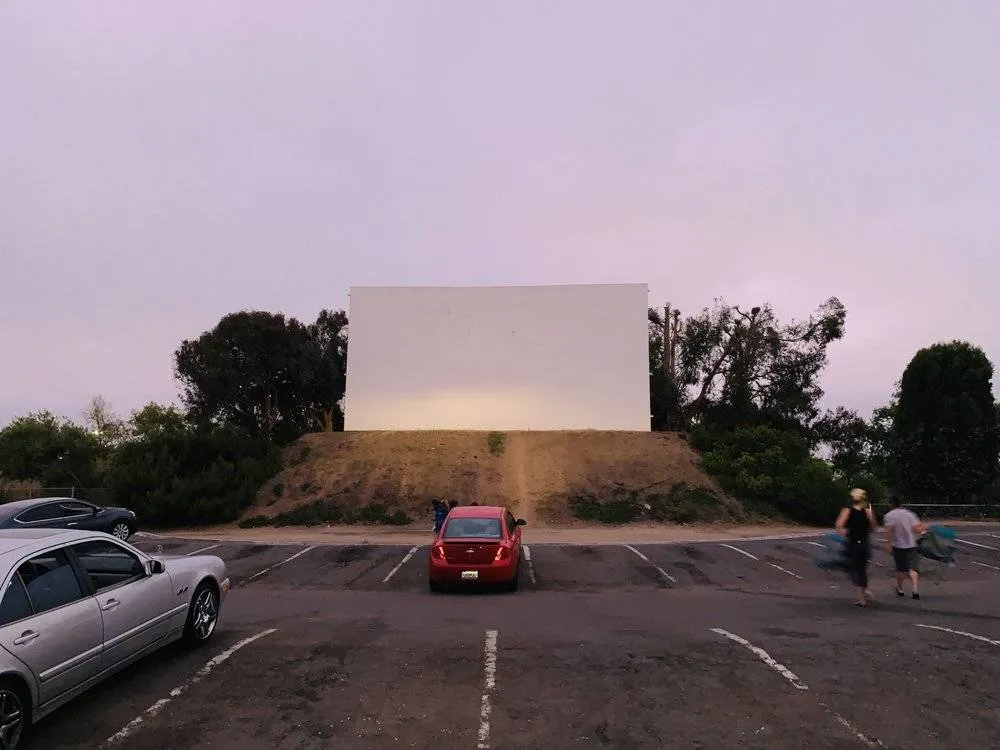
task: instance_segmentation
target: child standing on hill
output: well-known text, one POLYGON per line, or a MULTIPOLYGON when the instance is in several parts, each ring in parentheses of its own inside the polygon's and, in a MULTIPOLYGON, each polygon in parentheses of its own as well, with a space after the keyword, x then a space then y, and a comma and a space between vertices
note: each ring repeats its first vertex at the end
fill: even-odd
POLYGON ((448 512, 448 508, 442 500, 438 499, 434 499, 432 502, 432 507, 434 511, 434 533, 438 534, 442 527, 448 512))

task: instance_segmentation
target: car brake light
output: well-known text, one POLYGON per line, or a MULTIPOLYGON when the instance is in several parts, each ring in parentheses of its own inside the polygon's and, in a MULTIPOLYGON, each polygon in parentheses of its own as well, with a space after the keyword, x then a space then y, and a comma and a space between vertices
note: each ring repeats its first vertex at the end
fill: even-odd
POLYGON ((505 546, 500 546, 498 549, 493 562, 496 562, 510 558, 510 549, 505 546))
POLYGON ((437 544, 432 547, 432 553, 435 558, 441 560, 445 560, 445 555, 443 545, 437 544))

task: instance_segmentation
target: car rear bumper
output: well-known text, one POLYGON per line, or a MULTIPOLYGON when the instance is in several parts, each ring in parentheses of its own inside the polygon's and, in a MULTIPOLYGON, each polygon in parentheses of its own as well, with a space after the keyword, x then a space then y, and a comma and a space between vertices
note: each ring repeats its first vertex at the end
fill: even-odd
POLYGON ((429 567, 429 577, 434 582, 447 584, 508 583, 515 577, 516 567, 512 562, 496 563, 484 565, 464 565, 432 561, 429 567), (473 578, 469 573, 476 573, 473 578))

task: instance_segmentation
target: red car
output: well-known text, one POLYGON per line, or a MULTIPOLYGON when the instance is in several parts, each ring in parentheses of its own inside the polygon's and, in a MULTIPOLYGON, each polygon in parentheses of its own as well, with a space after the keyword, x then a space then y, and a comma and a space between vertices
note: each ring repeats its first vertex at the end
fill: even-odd
POLYGON ((446 584, 503 584, 510 592, 518 589, 518 573, 521 554, 521 528, 526 521, 514 517, 506 508, 493 506, 457 506, 450 511, 431 548, 429 560, 429 587, 432 592, 441 591, 446 584))

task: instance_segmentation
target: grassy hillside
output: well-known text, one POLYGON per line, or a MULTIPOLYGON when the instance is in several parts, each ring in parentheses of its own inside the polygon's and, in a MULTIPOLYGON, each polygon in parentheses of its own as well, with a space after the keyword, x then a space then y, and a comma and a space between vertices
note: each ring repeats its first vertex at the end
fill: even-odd
POLYGON ((260 490, 256 503, 243 515, 243 521, 290 523, 357 521, 404 523, 430 521, 430 500, 438 495, 462 503, 505 504, 529 522, 560 525, 579 520, 628 521, 640 516, 654 520, 677 521, 737 520, 743 517, 741 506, 726 497, 698 465, 697 455, 678 433, 575 432, 354 432, 309 434, 285 450, 283 470, 260 490))

